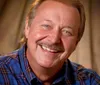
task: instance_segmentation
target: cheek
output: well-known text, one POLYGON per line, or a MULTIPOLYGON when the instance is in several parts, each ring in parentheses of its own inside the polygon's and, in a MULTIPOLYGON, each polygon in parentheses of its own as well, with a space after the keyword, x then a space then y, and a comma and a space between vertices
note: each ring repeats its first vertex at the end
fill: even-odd
POLYGON ((64 39, 66 38, 62 39, 63 45, 65 50, 63 54, 61 55, 60 60, 66 60, 71 54, 74 50, 76 46, 75 42, 76 44, 76 40, 72 38, 70 38, 64 39))
POLYGON ((30 36, 36 38, 42 38, 48 35, 48 33, 41 28, 36 26, 35 27, 31 27, 29 33, 30 36))
POLYGON ((76 39, 74 38, 68 38, 70 39, 63 40, 64 47, 66 51, 71 51, 71 52, 75 49, 76 45, 76 39))
POLYGON ((43 33, 37 30, 30 30, 28 38, 30 41, 36 41, 40 40, 43 36, 43 33))

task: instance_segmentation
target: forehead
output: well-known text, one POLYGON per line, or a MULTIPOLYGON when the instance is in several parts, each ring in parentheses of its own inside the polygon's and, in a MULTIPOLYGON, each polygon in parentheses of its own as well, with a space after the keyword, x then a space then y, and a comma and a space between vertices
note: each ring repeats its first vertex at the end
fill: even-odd
POLYGON ((78 22, 76 20, 80 19, 79 18, 75 19, 73 18, 78 17, 80 16, 78 10, 74 7, 68 3, 67 5, 67 3, 65 4, 57 1, 51 0, 46 0, 48 1, 44 1, 37 9, 36 12, 36 16, 40 17, 38 19, 39 21, 41 17, 42 19, 45 18, 52 18, 54 21, 55 17, 57 19, 61 18, 59 19, 64 21, 64 20, 68 21, 67 20, 69 21, 71 19, 73 24, 73 22, 78 22), (74 19, 72 21, 71 17, 72 18, 74 19))
POLYGON ((69 2, 69 0, 45 0, 47 1, 43 1, 37 9, 37 11, 43 10, 42 11, 44 10, 42 9, 51 8, 62 8, 68 6, 78 9, 76 7, 71 4, 74 4, 70 2, 72 1, 69 2))
POLYGON ((74 7, 68 2, 67 1, 64 5, 63 1, 62 3, 57 1, 52 0, 48 0, 43 2, 42 3, 38 8, 37 7, 36 14, 41 14, 42 13, 43 14, 44 12, 44 16, 46 12, 51 12, 55 13, 60 12, 60 14, 63 13, 65 13, 69 11, 70 12, 71 11, 73 13, 78 13, 79 14, 78 10, 76 10, 78 9, 74 7))

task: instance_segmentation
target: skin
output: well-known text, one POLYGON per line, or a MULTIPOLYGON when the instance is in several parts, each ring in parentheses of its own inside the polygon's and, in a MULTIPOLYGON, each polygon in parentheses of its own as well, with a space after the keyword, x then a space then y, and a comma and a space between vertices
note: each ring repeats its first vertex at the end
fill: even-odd
POLYGON ((39 7, 36 12, 36 15, 32 22, 31 26, 29 28, 27 21, 28 23, 28 19, 26 20, 25 35, 27 39, 27 50, 26 52, 27 58, 31 67, 33 71, 40 80, 44 82, 44 85, 47 85, 47 82, 49 82, 49 85, 53 80, 54 76, 56 76, 55 74, 59 71, 66 60, 75 49, 77 45, 78 35, 78 30, 80 26, 80 16, 78 10, 70 5, 61 3, 56 1, 48 1, 50 0, 43 2, 39 7))

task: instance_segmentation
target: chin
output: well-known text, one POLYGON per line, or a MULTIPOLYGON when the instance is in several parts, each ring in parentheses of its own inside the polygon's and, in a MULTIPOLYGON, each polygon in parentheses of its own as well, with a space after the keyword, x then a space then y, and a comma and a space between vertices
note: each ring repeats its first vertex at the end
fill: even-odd
POLYGON ((38 64, 42 67, 46 68, 50 68, 54 66, 54 62, 52 61, 46 61, 42 62, 44 61, 40 62, 42 61, 38 62, 38 64))

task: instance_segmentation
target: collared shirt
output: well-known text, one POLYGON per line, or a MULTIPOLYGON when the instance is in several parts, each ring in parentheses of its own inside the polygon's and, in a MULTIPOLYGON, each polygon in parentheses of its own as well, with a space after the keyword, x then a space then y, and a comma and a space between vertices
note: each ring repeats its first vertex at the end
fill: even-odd
MULTIPOLYGON (((41 81, 36 77, 33 71, 32 71, 27 59, 27 58, 25 54, 25 46, 24 46, 18 50, 15 51, 9 54, 4 56, 0 56, 0 85, 43 85, 41 81)), ((68 60, 67 59, 67 63, 65 62, 62 68, 58 73, 53 82, 52 85, 100 85, 100 78, 98 74, 97 76, 97 73, 91 70, 85 68, 80 65, 73 63, 68 60)))

